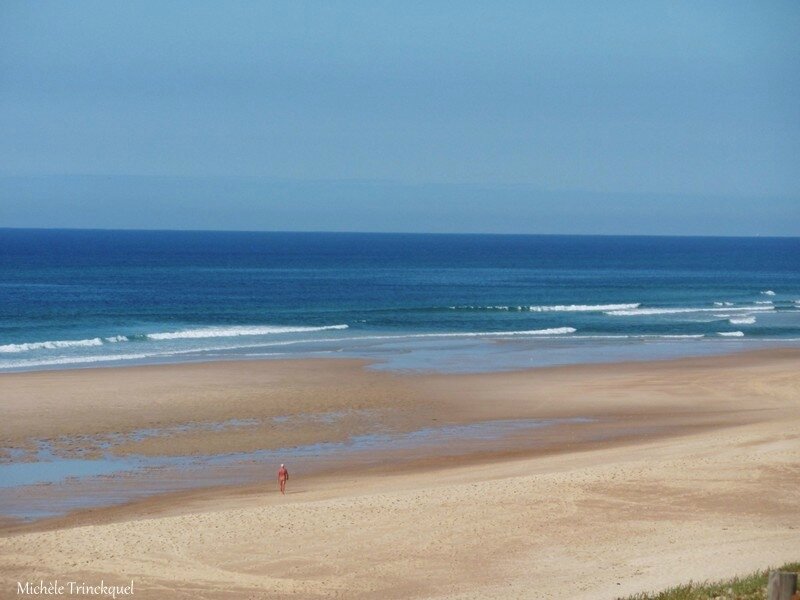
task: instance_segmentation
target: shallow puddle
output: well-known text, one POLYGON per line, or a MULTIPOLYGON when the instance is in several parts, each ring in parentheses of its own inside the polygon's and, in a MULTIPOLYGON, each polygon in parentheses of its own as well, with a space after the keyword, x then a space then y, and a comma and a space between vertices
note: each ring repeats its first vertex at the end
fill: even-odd
MULTIPOLYGON (((476 449, 509 436, 557 425, 591 423, 592 419, 572 418, 543 420, 531 419, 489 421, 464 425, 446 425, 397 434, 380 433, 354 436, 343 442, 325 442, 271 450, 204 456, 180 457, 116 456, 107 451, 102 457, 90 459, 59 457, 50 444, 41 442, 33 461, 0 464, 0 514, 7 517, 32 519, 63 514, 74 509, 120 503, 154 494, 217 485, 242 484, 274 479, 272 472, 279 463, 320 467, 332 462, 358 459, 361 463, 380 460, 388 453, 398 451, 425 454, 434 451, 438 456, 464 453, 464 441, 476 449)), ((136 439, 178 431, 178 427, 162 430, 143 430, 124 437, 136 439)), ((210 431, 228 427, 241 427, 253 424, 247 420, 202 427, 210 431)), ((179 431, 191 430, 187 425, 179 431)))

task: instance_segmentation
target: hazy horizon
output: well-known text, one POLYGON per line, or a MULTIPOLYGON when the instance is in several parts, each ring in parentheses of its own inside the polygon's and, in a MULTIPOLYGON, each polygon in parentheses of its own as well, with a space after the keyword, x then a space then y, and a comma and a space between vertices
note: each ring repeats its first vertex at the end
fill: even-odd
POLYGON ((0 227, 151 230, 298 231, 588 235, 635 235, 744 237, 800 235, 800 202, 794 198, 748 199, 721 196, 700 198, 673 195, 615 194, 537 189, 526 185, 401 184, 396 182, 300 181, 231 177, 49 176, 45 177, 0 177, 0 227))

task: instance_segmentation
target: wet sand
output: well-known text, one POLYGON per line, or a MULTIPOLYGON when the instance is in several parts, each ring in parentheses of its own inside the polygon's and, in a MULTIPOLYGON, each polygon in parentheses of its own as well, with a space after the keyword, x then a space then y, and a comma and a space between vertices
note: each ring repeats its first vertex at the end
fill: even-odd
POLYGON ((115 433, 113 452, 160 455, 210 454, 338 440, 377 428, 390 433, 501 419, 591 418, 595 421, 511 435, 482 444, 453 440, 446 451, 420 455, 401 449, 368 461, 337 464, 318 470, 300 464, 284 498, 268 483, 178 492, 27 525, 0 522, 0 598, 15 595, 17 580, 51 579, 118 582, 134 579, 138 598, 312 598, 316 597, 411 598, 608 598, 696 579, 723 577, 795 559, 800 551, 800 399, 800 352, 789 350, 677 361, 560 367, 508 373, 464 375, 404 375, 373 371, 356 361, 303 361, 222 363, 1 375, 3 415, 0 446, 27 449, 35 438, 51 440, 67 455, 115 433), (183 431, 143 438, 127 435, 138 431, 246 419, 258 423, 250 427, 183 431))

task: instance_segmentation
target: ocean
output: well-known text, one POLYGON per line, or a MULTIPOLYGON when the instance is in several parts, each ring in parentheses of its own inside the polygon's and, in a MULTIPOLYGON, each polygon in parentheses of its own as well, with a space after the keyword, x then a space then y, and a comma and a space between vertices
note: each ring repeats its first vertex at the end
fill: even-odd
POLYGON ((214 360, 310 357, 354 357, 372 360, 372 368, 406 371, 484 371, 587 362, 648 359, 717 354, 768 347, 800 345, 800 238, 605 237, 583 236, 66 230, 0 229, 0 371, 32 370, 214 360))

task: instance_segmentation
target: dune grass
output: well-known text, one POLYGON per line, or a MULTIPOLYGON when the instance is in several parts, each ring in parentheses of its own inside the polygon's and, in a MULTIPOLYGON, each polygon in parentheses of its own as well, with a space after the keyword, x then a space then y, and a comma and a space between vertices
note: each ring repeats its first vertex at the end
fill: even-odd
POLYGON ((736 577, 725 581, 697 583, 691 582, 656 593, 642 593, 627 597, 623 600, 766 600, 766 589, 769 572, 776 570, 800 573, 800 562, 793 562, 780 567, 753 573, 743 577, 736 577))

